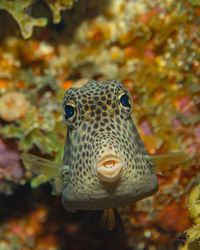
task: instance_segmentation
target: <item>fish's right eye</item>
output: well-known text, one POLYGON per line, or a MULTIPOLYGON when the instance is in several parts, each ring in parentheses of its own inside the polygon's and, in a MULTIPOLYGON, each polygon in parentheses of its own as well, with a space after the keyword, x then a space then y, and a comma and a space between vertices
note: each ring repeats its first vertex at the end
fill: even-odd
POLYGON ((73 122, 75 120, 77 111, 76 112, 76 108, 74 104, 71 104, 67 103, 64 107, 64 115, 66 120, 70 122, 73 122))

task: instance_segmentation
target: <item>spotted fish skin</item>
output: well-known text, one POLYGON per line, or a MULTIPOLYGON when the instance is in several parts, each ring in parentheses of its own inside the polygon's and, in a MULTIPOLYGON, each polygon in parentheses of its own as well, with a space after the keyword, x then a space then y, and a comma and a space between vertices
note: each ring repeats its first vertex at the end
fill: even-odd
POLYGON ((129 92, 121 82, 117 80, 112 80, 105 82, 100 82, 93 80, 89 80, 86 84, 79 88, 70 88, 65 94, 62 105, 63 109, 63 117, 68 125, 68 129, 64 151, 63 164, 70 166, 67 175, 63 175, 64 188, 62 192, 62 202, 64 207, 68 210, 97 210, 113 208, 125 205, 131 204, 146 197, 153 195, 158 189, 157 176, 153 173, 151 164, 145 156, 147 152, 134 124, 132 120, 131 115, 133 105, 131 96, 129 92), (109 182, 104 181, 98 174, 97 169, 98 162, 105 158, 109 160, 109 156, 118 158, 122 167, 119 175, 116 180, 109 182), (73 105, 76 111, 74 120, 70 121, 66 119, 65 109, 66 105, 73 105), (130 103, 130 108, 124 108, 120 101, 120 97, 124 94, 128 96, 130 103))

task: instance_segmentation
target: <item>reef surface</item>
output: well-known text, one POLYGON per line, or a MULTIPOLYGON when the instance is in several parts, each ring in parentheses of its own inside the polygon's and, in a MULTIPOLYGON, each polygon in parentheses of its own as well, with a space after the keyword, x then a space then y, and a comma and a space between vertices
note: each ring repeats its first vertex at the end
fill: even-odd
POLYGON ((118 78, 132 93, 134 104, 133 117, 140 134, 150 154, 174 151, 184 151, 193 156, 200 152, 200 33, 200 4, 194 0, 151 0, 105 0, 53 1, 49 0, 41 1, 23 0, 20 6, 17 0, 10 1, 0 0, 0 194, 0 249, 130 249, 127 242, 131 242, 134 249, 195 249, 199 247, 200 231, 199 226, 199 185, 200 179, 199 164, 185 168, 180 167, 165 176, 159 176, 160 189, 157 194, 132 206, 130 219, 133 229, 128 240, 119 219, 114 232, 108 232, 100 227, 101 212, 79 212, 71 215, 62 208, 60 197, 52 196, 49 184, 39 186, 44 180, 35 176, 31 169, 25 169, 19 157, 20 152, 27 151, 61 162, 65 136, 67 129, 61 117, 61 100, 66 90, 74 84, 78 85, 92 78, 101 81, 118 78))

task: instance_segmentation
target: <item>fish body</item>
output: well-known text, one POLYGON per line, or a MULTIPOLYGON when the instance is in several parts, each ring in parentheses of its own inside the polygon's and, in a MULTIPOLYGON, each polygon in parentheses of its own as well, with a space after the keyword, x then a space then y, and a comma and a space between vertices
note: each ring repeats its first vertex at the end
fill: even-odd
POLYGON ((21 157, 25 165, 29 166, 45 176, 46 180, 53 180, 53 186, 57 193, 61 193, 63 206, 69 211, 82 210, 105 210, 103 218, 104 224, 108 224, 110 229, 114 225, 113 220, 108 218, 113 218, 113 208, 117 208, 122 211, 121 207, 132 204, 146 197, 151 196, 157 192, 158 188, 158 183, 156 173, 170 171, 180 164, 187 165, 200 162, 200 153, 194 157, 190 157, 184 152, 175 152, 158 155, 148 155, 144 145, 133 122, 131 115, 133 108, 133 103, 131 95, 124 85, 119 80, 112 80, 105 82, 100 82, 93 80, 89 80, 86 84, 78 88, 70 88, 66 93, 63 99, 62 106, 63 117, 68 126, 63 158, 63 164, 57 164, 51 161, 26 153, 22 153, 21 157))
POLYGON ((152 170, 151 162, 146 158, 147 152, 134 124, 131 117, 133 106, 132 98, 129 92, 121 82, 117 80, 113 80, 105 82, 98 82, 94 80, 90 80, 86 84, 79 88, 70 88, 65 94, 62 105, 64 119, 68 125, 68 129, 65 146, 63 160, 63 165, 70 165, 68 174, 64 180, 65 184, 62 193, 62 200, 64 207, 68 210, 97 210, 113 208, 124 205, 131 204, 146 197, 154 194, 158 189, 158 184, 156 175, 152 170), (73 107, 74 113, 72 117, 68 117, 70 107, 73 107))

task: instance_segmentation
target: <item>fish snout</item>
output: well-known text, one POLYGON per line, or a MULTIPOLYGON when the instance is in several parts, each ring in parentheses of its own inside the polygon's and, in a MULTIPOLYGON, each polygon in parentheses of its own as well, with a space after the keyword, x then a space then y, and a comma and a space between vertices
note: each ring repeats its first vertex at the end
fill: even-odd
POLYGON ((118 156, 114 155, 106 155, 99 160, 98 159, 96 166, 97 174, 101 181, 106 182, 113 182, 117 180, 118 180, 121 175, 123 166, 123 162, 122 161, 118 156))

